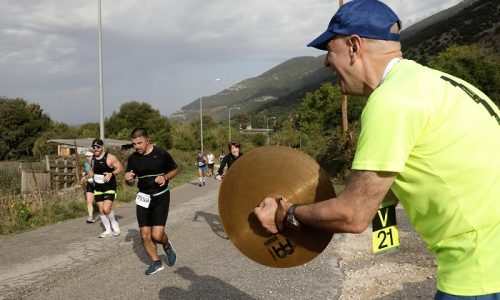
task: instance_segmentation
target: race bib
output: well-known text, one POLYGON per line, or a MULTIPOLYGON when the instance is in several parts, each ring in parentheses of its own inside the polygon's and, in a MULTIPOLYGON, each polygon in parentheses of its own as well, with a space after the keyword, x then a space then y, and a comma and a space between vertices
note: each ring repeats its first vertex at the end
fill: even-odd
POLYGON ((198 166, 201 167, 205 166, 204 165, 204 162, 198 162, 198 166))
POLYGON ((105 176, 100 174, 94 174, 94 182, 100 184, 104 184, 104 180, 105 176))
POLYGON ((148 208, 150 204, 151 200, 151 196, 147 194, 140 192, 138 192, 136 198, 136 204, 145 208, 148 208))

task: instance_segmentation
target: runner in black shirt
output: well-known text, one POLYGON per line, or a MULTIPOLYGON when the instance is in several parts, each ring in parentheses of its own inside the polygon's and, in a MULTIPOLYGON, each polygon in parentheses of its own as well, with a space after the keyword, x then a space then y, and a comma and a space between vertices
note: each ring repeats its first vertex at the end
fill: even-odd
POLYGON ((139 189, 136 199, 136 209, 137 217, 144 249, 151 258, 152 262, 144 273, 147 275, 153 274, 163 269, 162 263, 159 259, 156 249, 156 243, 162 244, 167 256, 167 265, 174 266, 176 259, 176 254, 173 247, 166 234, 165 227, 168 215, 170 200, 170 192, 168 188, 168 181, 179 173, 176 164, 168 152, 154 146, 150 143, 147 132, 144 128, 137 128, 132 131, 131 135, 133 146, 136 151, 129 156, 125 177, 126 184, 132 185, 138 178, 137 185, 139 189))
POLYGON ((100 218, 105 229, 106 230, 99 235, 99 238, 105 238, 111 236, 116 236, 120 235, 120 228, 118 223, 116 220, 114 211, 112 209, 113 204, 116 194, 116 175, 123 171, 123 167, 119 160, 114 155, 104 151, 104 145, 103 141, 99 139, 95 139, 92 143, 92 147, 94 150, 94 155, 91 162, 91 168, 89 172, 89 176, 92 176, 94 183, 94 198, 99 208, 100 218))

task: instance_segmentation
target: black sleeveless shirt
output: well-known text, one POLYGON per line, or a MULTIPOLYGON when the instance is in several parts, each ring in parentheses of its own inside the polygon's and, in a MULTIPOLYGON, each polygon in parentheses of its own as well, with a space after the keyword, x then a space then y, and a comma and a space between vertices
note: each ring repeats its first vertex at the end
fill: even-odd
MULTIPOLYGON (((92 159, 92 166, 94 173, 95 174, 99 175, 103 175, 105 173, 112 173, 114 170, 114 168, 108 166, 107 163, 107 158, 108 154, 106 151, 104 155, 101 159, 98 159, 94 156, 92 159)), ((112 176, 109 182, 106 182, 102 184, 96 183, 95 184, 95 190, 99 191, 116 190, 117 185, 116 182, 116 177, 112 176)))

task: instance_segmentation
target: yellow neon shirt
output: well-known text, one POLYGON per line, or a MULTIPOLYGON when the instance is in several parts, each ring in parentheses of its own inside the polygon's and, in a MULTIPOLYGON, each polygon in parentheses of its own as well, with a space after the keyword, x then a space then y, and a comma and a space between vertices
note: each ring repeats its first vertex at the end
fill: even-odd
POLYGON ((359 170, 390 171, 399 173, 391 189, 402 203, 413 225, 422 236, 430 251, 435 253, 438 266, 437 274, 438 290, 457 295, 477 295, 500 292, 500 111, 486 95, 461 79, 420 65, 410 60, 402 60, 394 66, 380 86, 372 93, 362 114, 362 128, 352 169, 359 170))

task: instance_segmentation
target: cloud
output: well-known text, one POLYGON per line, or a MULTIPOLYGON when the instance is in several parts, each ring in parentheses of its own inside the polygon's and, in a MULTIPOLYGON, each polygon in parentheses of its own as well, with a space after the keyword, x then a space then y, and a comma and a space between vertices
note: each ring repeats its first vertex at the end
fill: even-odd
MULTIPOLYGON (((101 0, 102 7, 105 113, 107 117, 125 101, 136 100, 146 101, 167 115, 203 95, 215 93, 244 79, 258 75, 286 60, 297 56, 322 54, 304 46, 325 29, 331 16, 338 9, 338 1, 322 0, 315 1, 301 0, 278 1, 260 0, 249 1, 221 0, 206 1, 198 0, 170 1, 154 0, 101 0), (214 78, 222 78, 217 83, 214 78)), ((2 0, 0 4, 0 71, 8 76, 0 82, 0 96, 22 97, 31 102, 36 102, 56 120, 71 123, 97 122, 99 86, 98 54, 97 1, 79 0, 2 0)), ((385 0, 402 18, 405 27, 421 18, 453 5, 460 1, 405 1, 385 0)))

